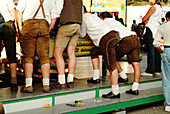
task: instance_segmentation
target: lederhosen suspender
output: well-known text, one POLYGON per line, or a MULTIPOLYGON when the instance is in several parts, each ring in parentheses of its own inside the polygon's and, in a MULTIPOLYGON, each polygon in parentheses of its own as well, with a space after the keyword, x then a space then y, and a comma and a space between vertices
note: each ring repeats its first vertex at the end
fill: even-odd
POLYGON ((44 10, 43 5, 44 0, 41 1, 42 0, 39 0, 40 2, 40 4, 35 14, 34 14, 33 18, 34 20, 36 16, 40 9, 41 7, 43 15, 44 19, 45 18, 45 14, 44 10))

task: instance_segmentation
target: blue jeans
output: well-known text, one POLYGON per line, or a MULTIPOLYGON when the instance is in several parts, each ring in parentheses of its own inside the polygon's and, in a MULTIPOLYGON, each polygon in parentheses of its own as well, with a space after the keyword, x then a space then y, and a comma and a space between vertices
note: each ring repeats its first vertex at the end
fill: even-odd
POLYGON ((165 101, 164 105, 166 106, 170 106, 170 48, 165 48, 163 52, 163 56, 162 67, 162 83, 164 95, 165 101))
POLYGON ((146 41, 146 46, 148 51, 147 58, 147 67, 145 71, 147 73, 161 72, 161 57, 160 53, 153 45, 153 39, 152 32, 147 26, 146 31, 146 32, 144 36, 144 40, 146 41))

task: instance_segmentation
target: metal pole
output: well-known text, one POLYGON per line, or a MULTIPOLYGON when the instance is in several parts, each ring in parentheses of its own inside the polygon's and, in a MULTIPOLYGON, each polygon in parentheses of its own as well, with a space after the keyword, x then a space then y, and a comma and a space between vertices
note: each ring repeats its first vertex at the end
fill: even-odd
POLYGON ((125 25, 127 28, 127 0, 126 0, 126 4, 125 17, 125 25))

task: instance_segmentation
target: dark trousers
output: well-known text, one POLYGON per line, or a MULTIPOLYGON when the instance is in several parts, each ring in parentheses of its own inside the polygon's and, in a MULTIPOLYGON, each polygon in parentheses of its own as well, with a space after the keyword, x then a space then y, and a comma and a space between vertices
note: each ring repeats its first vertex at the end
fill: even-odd
MULTIPOLYGON (((9 63, 17 63, 16 52, 16 36, 15 34, 14 23, 11 21, 8 22, 7 21, 3 27, 2 32, 0 34, 0 41, 1 41, 3 40, 6 50, 7 59, 9 60, 9 63)), ((0 42, 0 46, 1 48, 1 44, 0 42)))
POLYGON ((144 36, 143 35, 145 42, 146 40, 146 46, 148 51, 147 58, 147 67, 145 71, 147 73, 161 72, 161 57, 160 53, 153 45, 153 39, 152 32, 147 26, 146 28, 146 32, 144 36))

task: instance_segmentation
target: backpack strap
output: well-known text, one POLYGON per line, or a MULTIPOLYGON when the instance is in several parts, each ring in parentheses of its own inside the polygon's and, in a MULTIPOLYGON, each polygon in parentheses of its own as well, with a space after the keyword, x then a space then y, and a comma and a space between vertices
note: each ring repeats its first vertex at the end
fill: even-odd
POLYGON ((41 7, 42 9, 43 16, 45 19, 45 14, 44 10, 43 5, 44 0, 41 1, 42 0, 39 0, 40 2, 40 4, 36 12, 33 17, 33 20, 35 18, 40 9, 41 7))

